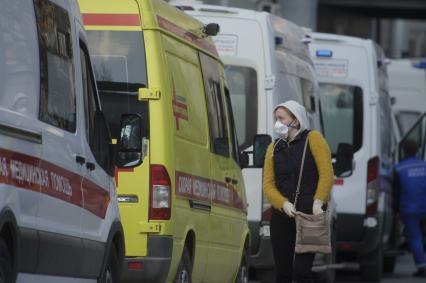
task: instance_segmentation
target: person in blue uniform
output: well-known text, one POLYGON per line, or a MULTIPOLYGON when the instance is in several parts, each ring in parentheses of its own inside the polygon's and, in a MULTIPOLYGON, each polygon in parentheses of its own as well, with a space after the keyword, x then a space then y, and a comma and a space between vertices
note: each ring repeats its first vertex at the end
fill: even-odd
POLYGON ((422 236, 421 222, 426 219, 426 162, 420 158, 416 157, 418 149, 418 145, 415 141, 408 139, 403 146, 406 156, 396 165, 395 170, 397 198, 399 200, 398 207, 404 225, 407 238, 410 247, 413 254, 417 269, 413 276, 418 277, 426 277, 426 259, 424 251, 423 234, 422 236))

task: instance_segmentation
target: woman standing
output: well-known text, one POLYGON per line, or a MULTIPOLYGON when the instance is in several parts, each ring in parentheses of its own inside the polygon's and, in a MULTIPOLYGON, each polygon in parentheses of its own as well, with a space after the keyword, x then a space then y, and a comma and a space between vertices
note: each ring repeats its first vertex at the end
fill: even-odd
POLYGON ((276 283, 296 283, 313 282, 311 271, 315 253, 295 254, 296 229, 294 217, 295 210, 310 214, 319 214, 323 212, 323 207, 329 199, 334 177, 329 147, 319 131, 308 131, 308 121, 305 108, 295 101, 288 101, 275 107, 274 114, 276 122, 274 128, 279 137, 268 147, 265 158, 263 184, 264 192, 273 207, 273 211, 270 225, 271 233, 271 238, 276 268, 276 283), (307 138, 308 144, 299 196, 296 208, 293 206, 304 147, 307 138))

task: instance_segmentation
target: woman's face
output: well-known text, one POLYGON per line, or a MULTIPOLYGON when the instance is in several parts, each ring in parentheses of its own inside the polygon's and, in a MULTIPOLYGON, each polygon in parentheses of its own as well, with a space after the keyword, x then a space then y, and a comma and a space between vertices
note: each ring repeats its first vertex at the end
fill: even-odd
POLYGON ((276 121, 280 121, 282 124, 289 125, 291 124, 292 128, 293 127, 299 128, 299 123, 297 119, 293 118, 289 111, 281 107, 279 107, 275 112, 275 117, 276 121))

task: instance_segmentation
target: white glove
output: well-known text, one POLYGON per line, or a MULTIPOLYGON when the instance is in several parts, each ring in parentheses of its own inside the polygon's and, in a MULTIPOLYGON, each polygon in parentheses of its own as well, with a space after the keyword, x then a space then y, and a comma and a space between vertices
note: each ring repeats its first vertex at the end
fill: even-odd
POLYGON ((289 217, 293 218, 296 211, 294 205, 288 201, 285 201, 282 208, 283 208, 283 210, 289 217))
POLYGON ((315 198, 313 205, 312 212, 313 210, 313 215, 317 215, 323 213, 322 207, 324 203, 322 200, 316 199, 315 198))

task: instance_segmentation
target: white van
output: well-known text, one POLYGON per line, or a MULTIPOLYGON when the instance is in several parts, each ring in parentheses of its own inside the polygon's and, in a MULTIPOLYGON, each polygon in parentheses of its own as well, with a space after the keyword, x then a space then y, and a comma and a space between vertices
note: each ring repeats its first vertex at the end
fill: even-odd
POLYGON ((40 282, 44 283, 79 282, 118 282, 124 254, 124 235, 118 211, 114 181, 114 165, 111 158, 109 129, 101 110, 93 75, 82 22, 78 6, 74 0, 3 0, 0 11, 0 248, 0 282, 40 282))
POLYGON ((415 121, 419 118, 422 113, 426 112, 426 62, 408 59, 399 59, 397 60, 392 60, 390 65, 388 66, 389 80, 389 86, 390 96, 394 98, 395 100, 393 107, 401 134, 404 135, 413 125, 415 121))
POLYGON ((396 138, 393 132, 391 106, 388 91, 388 81, 386 69, 387 61, 381 48, 372 41, 353 37, 316 33, 311 33, 313 41, 310 46, 311 53, 318 77, 325 136, 330 146, 335 162, 335 173, 337 177, 333 192, 337 204, 338 220, 338 248, 342 261, 354 258, 345 256, 356 254, 359 261, 361 278, 365 280, 381 280, 383 265, 386 271, 392 271, 395 263, 395 254, 390 253, 397 243, 393 233, 396 229, 392 207, 392 189, 389 177, 392 167, 392 158, 391 153, 396 144, 396 138))
MULTIPOLYGON (((253 156, 254 137, 258 134, 274 135, 273 128, 274 123, 273 112, 274 106, 288 100, 295 100, 306 107, 311 128, 321 131, 319 103, 314 69, 308 47, 309 39, 302 28, 288 21, 265 12, 257 12, 251 10, 198 4, 194 1, 171 1, 171 3, 204 23, 214 22, 220 25, 220 32, 213 39, 220 56, 225 65, 226 76, 229 86, 240 150, 245 152, 245 159, 248 163, 242 165, 247 194, 249 227, 251 232, 251 268, 260 269, 271 269, 274 265, 269 235, 269 222, 272 210, 270 205, 262 194, 262 172, 264 152, 253 156)), ((268 144, 268 137, 264 140, 268 144)))

